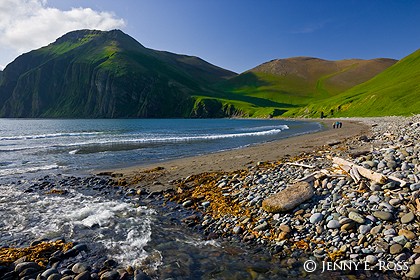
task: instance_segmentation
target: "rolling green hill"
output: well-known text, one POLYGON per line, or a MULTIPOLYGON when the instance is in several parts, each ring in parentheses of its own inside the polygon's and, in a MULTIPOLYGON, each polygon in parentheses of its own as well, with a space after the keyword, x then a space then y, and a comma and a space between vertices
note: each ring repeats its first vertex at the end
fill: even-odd
POLYGON ((235 109, 223 107, 220 102, 209 109, 192 96, 216 95, 210 85, 236 75, 236 74, 210 64, 197 57, 188 56, 153 50, 146 48, 129 36, 118 30, 106 32, 91 30, 81 30, 68 33, 47 46, 20 56, 5 68, 0 83, 0 117, 92 117, 111 118, 134 117, 221 117, 226 116, 225 110, 233 110, 235 114, 235 109))
POLYGON ((277 109, 286 115, 296 110, 318 100, 322 100, 336 95, 356 85, 366 81, 373 77, 396 62, 395 60, 387 59, 362 60, 356 59, 336 61, 329 61, 316 58, 304 57, 273 60, 258 66, 248 71, 219 84, 220 89, 238 96, 259 98, 275 102, 281 107, 277 109))
POLYGON ((401 115, 420 114, 420 49, 419 49, 371 79, 331 98, 320 100, 304 108, 291 112, 291 116, 319 117, 323 113, 324 115, 337 117, 364 116, 378 116, 401 115))

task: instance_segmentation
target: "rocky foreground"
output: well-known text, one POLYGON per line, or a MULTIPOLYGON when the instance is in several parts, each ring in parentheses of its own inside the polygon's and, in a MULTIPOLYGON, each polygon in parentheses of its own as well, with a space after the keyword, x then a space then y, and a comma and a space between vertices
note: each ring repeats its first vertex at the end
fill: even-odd
MULTIPOLYGON (((30 187, 35 190, 42 187, 55 195, 66 195, 66 190, 59 187, 65 185, 76 186, 100 191, 109 195, 145 201, 150 200, 165 202, 167 211, 190 213, 181 220, 186 225, 202 233, 206 239, 217 239, 241 241, 245 246, 269 250, 274 260, 279 260, 280 266, 290 268, 290 276, 313 278, 328 270, 336 277, 347 276, 383 278, 420 278, 420 230, 419 225, 420 197, 420 115, 408 118, 381 118, 360 120, 372 126, 372 133, 344 141, 331 141, 318 150, 292 158, 284 158, 277 162, 261 162, 249 168, 232 172, 205 173, 190 176, 177 182, 175 190, 162 193, 147 193, 132 186, 117 187, 122 178, 105 179, 93 177, 82 180, 74 178, 57 183, 47 181, 30 187), (339 165, 341 161, 349 162, 352 166, 339 165), (312 266, 304 266, 308 260, 313 261, 312 266), (369 170, 369 174, 364 173, 362 169, 369 170)), ((43 279, 47 280, 64 279, 151 279, 142 270, 131 267, 121 267, 111 259, 103 260, 96 266, 89 266, 87 261, 80 258, 85 250, 89 250, 89 244, 79 244, 75 241, 66 243, 62 240, 39 240, 25 248, 0 248, 0 279, 43 279)), ((264 278, 265 271, 260 271, 260 277, 264 278)), ((161 168, 150 172, 162 172, 161 168)))
POLYGON ((320 150, 294 158, 287 158, 275 163, 260 163, 252 168, 226 174, 214 173, 190 177, 180 182, 178 190, 166 197, 180 203, 185 207, 192 207, 205 214, 201 218, 196 215, 184 219, 185 224, 201 226, 210 238, 218 236, 230 239, 239 239, 246 243, 259 244, 270 249, 273 254, 285 259, 290 267, 300 267, 304 277, 303 261, 310 259, 315 261, 318 269, 306 272, 321 273, 323 264, 337 265, 335 270, 346 270, 340 265, 344 260, 349 266, 362 265, 351 268, 370 276, 379 277, 384 274, 418 279, 420 275, 420 230, 419 226, 420 202, 420 115, 409 118, 383 118, 363 120, 372 126, 372 134, 341 142, 330 143, 320 150), (347 160, 360 168, 370 170, 378 176, 367 179, 356 171, 332 163, 336 157, 347 160))

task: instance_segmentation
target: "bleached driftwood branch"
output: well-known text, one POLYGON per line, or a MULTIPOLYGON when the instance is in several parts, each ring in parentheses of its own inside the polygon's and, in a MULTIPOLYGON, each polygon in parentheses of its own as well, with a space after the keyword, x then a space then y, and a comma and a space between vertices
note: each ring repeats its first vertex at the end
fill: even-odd
MULTIPOLYGON (((351 170, 355 169, 361 177, 362 176, 380 184, 385 184, 388 178, 384 175, 373 171, 353 163, 343 159, 342 158, 334 157, 333 159, 333 163, 337 164, 345 170, 349 170, 349 175, 351 170)), ((353 170, 353 176, 355 172, 353 170)))
POLYGON ((303 164, 297 163, 295 163, 289 162, 284 164, 289 165, 290 165, 302 167, 311 169, 315 168, 315 166, 303 164))
POLYGON ((401 187, 403 187, 408 183, 394 176, 388 176, 388 179, 398 182, 399 182, 401 187))

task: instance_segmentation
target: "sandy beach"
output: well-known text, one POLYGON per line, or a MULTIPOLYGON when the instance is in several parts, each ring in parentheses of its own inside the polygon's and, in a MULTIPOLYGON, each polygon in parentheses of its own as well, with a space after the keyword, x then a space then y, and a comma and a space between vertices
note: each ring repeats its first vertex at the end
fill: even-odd
POLYGON ((316 120, 324 126, 324 130, 314 133, 301 135, 272 142, 260 144, 244 148, 197 156, 138 166, 113 170, 102 170, 95 173, 101 174, 112 174, 116 177, 123 177, 129 187, 145 188, 149 191, 156 191, 165 190, 174 187, 174 181, 193 175, 200 174, 206 172, 214 172, 223 171, 228 172, 246 168, 261 162, 272 162, 280 160, 285 157, 292 157, 304 153, 310 153, 319 149, 326 145, 331 145, 342 142, 346 139, 361 135, 369 135, 370 131, 370 127, 362 122, 354 120, 340 120, 343 124, 342 129, 333 129, 332 124, 336 121, 331 119, 325 120, 316 120))

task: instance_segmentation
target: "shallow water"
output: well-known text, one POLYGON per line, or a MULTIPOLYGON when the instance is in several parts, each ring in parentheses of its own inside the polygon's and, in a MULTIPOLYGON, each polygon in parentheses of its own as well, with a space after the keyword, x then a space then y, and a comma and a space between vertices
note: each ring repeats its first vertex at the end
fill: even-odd
POLYGON ((0 246, 27 246, 34 240, 42 238, 52 239, 60 238, 88 245, 89 251, 78 258, 92 266, 99 266, 107 259, 114 259, 123 267, 131 266, 140 268, 156 279, 164 279, 168 277, 184 279, 250 279, 254 275, 271 270, 276 273, 280 270, 267 253, 244 248, 242 244, 220 240, 204 240, 201 234, 183 225, 180 220, 191 213, 182 208, 162 205, 162 201, 156 200, 141 201, 136 198, 124 196, 119 188, 106 186, 99 180, 88 180, 69 178, 63 179, 61 176, 35 182, 21 182, 16 184, 0 185, 0 246), (52 190, 65 190, 60 194, 51 194, 52 190), (45 181, 51 182, 46 186, 45 181))

